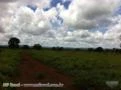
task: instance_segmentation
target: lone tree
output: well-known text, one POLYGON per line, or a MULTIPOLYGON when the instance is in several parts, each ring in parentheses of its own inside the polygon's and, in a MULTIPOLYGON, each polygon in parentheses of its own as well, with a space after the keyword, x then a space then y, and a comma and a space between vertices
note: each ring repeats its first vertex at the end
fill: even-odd
POLYGON ((19 38, 14 37, 10 38, 10 40, 8 42, 8 46, 11 48, 19 48, 19 46, 20 40, 18 39, 19 38))

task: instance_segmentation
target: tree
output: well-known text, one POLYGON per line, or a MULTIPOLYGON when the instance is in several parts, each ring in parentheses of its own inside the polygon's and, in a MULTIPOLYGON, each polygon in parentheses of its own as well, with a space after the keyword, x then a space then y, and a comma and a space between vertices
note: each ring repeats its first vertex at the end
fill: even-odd
POLYGON ((80 51, 80 48, 75 48, 76 51, 80 51))
POLYGON ((65 49, 62 47, 52 47, 52 50, 57 50, 60 51, 65 49))
POLYGON ((28 49, 31 48, 27 45, 23 45, 22 48, 24 49, 28 49))
POLYGON ((95 50, 95 51, 100 52, 104 51, 103 50, 103 48, 101 47, 97 47, 95 50))
POLYGON ((35 44, 33 47, 33 48, 38 50, 42 48, 43 47, 39 44, 35 44))
POLYGON ((88 51, 94 51, 94 49, 92 48, 88 48, 88 51))
POLYGON ((8 42, 8 46, 11 48, 19 48, 19 46, 20 40, 18 39, 19 38, 14 37, 10 38, 10 40, 8 42))
POLYGON ((52 50, 56 50, 56 47, 52 47, 52 50))

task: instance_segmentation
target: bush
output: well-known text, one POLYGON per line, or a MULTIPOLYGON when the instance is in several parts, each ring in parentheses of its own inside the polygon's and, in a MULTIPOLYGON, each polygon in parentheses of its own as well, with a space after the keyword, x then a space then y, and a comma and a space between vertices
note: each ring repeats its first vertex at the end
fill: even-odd
POLYGON ((40 44, 36 44, 32 47, 37 50, 43 49, 42 48, 42 46, 40 44))
POLYGON ((52 50, 59 50, 60 51, 64 49, 63 47, 52 47, 52 50))
POLYGON ((24 49, 28 49, 31 48, 27 45, 23 45, 22 48, 24 49))
POLYGON ((104 51, 102 47, 97 47, 95 50, 95 51, 100 52, 104 51))
MULTIPOLYGON (((100 75, 95 75, 93 73, 90 73, 91 75, 90 76, 88 72, 82 72, 81 74, 83 74, 76 77, 73 81, 73 85, 78 88, 78 89, 87 90, 89 89, 89 90, 96 90, 96 88, 99 88, 99 90, 101 90, 101 88, 106 88, 105 81, 103 81, 102 79, 100 79, 101 76, 100 75)), ((98 90, 98 89, 97 90, 98 90)), ((103 90, 103 89, 102 90, 103 90)))
POLYGON ((94 49, 92 48, 88 48, 88 51, 94 51, 94 49))
POLYGON ((76 48, 75 51, 80 51, 80 48, 76 48))

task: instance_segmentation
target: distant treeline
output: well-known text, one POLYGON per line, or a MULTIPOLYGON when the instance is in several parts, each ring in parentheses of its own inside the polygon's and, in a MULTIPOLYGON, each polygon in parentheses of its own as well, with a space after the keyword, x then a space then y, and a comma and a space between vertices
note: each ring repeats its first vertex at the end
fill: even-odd
MULTIPOLYGON (((33 46, 25 45, 19 45, 19 47, 12 47, 13 50, 14 49, 18 48, 23 49, 34 49, 39 50, 43 49, 54 50, 58 51, 69 50, 80 51, 84 51, 97 52, 117 52, 121 53, 121 49, 116 48, 110 49, 106 49, 101 47, 93 48, 74 48, 60 47, 43 47, 39 44, 34 44, 33 46)), ((12 48, 10 47, 6 45, 0 45, 0 49, 1 48, 12 48)))
POLYGON ((121 52, 121 49, 114 48, 112 49, 105 49, 101 47, 93 48, 72 48, 58 47, 43 47, 39 44, 34 44, 33 46, 25 45, 19 45, 20 41, 18 38, 14 37, 10 38, 10 40, 8 41, 8 45, 0 45, 0 48, 9 48, 13 49, 17 48, 28 49, 34 49, 38 50, 45 49, 58 50, 59 51, 66 50, 70 50, 83 51, 89 51, 92 52, 90 51, 101 52, 121 52))
POLYGON ((88 51, 93 52, 91 51, 98 52, 121 52, 121 49, 114 48, 112 49, 105 49, 101 47, 93 48, 71 48, 57 47, 52 47, 52 50, 69 50, 82 51, 88 51))

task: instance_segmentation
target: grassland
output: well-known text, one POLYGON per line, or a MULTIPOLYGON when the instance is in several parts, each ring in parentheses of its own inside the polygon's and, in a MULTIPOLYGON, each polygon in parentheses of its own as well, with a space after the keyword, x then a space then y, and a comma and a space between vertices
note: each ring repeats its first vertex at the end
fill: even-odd
MULTIPOLYGON (((120 90, 121 88, 121 53, 105 52, 101 52, 77 51, 70 51, 62 50, 64 51, 44 50, 32 50, 31 53, 32 57, 44 63, 56 68, 61 72, 63 72, 67 74, 72 76, 73 78, 73 85, 74 85, 79 88, 103 88, 101 89, 96 89, 98 90, 102 90, 107 89, 105 90, 110 90, 108 86, 104 83, 107 81, 118 81, 120 82, 118 86, 113 89, 120 90)), ((92 90, 94 89, 90 89, 88 90, 92 90)))
MULTIPOLYGON (((121 53, 109 52, 103 52, 85 51, 66 50, 59 51, 57 50, 48 50, 44 49, 40 50, 35 50, 30 49, 26 50, 23 50, 27 52, 32 56, 33 60, 38 60, 43 63, 50 66, 55 68, 58 69, 58 72, 64 73, 73 77, 73 85, 82 90, 82 88, 85 88, 87 90, 87 88, 90 90, 95 90, 92 88, 96 88, 96 90, 110 90, 110 88, 105 84, 107 80, 108 81, 119 81, 119 85, 111 90, 120 90, 121 88, 121 53)), ((19 63, 20 65, 20 54, 22 50, 18 49, 14 50, 10 49, 2 49, 0 52, 0 83, 4 82, 8 82, 16 76, 19 75, 18 66, 19 63)), ((13 90, 12 88, 11 90, 13 90)))
POLYGON ((20 62, 20 54, 21 50, 17 50, 16 48, 16 50, 8 49, 1 49, 0 52, 0 82, 2 85, 2 82, 10 82, 13 78, 14 77, 18 75, 19 73, 17 69, 18 65, 20 62))

